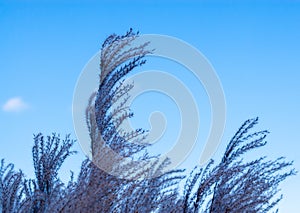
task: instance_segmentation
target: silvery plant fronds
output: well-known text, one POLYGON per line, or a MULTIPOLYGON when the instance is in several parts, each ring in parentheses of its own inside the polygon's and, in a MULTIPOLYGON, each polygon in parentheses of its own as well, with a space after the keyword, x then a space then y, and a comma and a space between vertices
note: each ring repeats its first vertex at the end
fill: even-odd
POLYGON ((0 212, 7 213, 11 213, 16 212, 20 210, 22 196, 22 189, 23 173, 20 171, 15 171, 14 169, 14 165, 12 164, 5 165, 4 159, 1 160, 0 171, 0 212))
POLYGON ((125 35, 120 36, 113 34, 106 39, 101 48, 99 88, 95 98, 95 107, 94 111, 98 134, 98 140, 92 142, 92 148, 93 160, 95 164, 107 165, 107 162, 115 162, 113 168, 106 168, 113 173, 114 169, 118 175, 133 175, 131 174, 125 174, 126 170, 137 171, 135 164, 140 163, 142 159, 145 160, 145 155, 143 155, 136 161, 129 161, 125 169, 118 168, 124 160, 129 158, 133 160, 134 155, 144 150, 149 145, 145 142, 147 131, 140 128, 129 132, 124 130, 121 126, 125 120, 131 118, 133 114, 128 105, 129 91, 134 87, 133 83, 124 83, 125 76, 137 67, 142 65, 147 61, 143 58, 152 51, 148 48, 149 42, 133 45, 133 43, 138 36, 138 33, 134 33, 131 28, 125 35), (105 147, 109 147, 108 151, 103 150, 105 147))
POLYGON ((71 155, 76 153, 76 151, 70 150, 76 140, 70 139, 70 135, 66 135, 65 139, 61 139, 60 135, 54 134, 50 136, 45 136, 40 133, 34 136, 34 145, 32 149, 33 162, 35 175, 35 179, 25 179, 23 183, 23 196, 22 203, 20 208, 20 212, 54 212, 57 208, 57 203, 66 198, 64 194, 65 189, 64 185, 61 181, 58 176, 58 172, 67 157, 71 155))
POLYGON ((286 162, 284 158, 269 160, 265 156, 252 160, 244 154, 266 145, 266 138, 268 131, 253 131, 254 126, 258 123, 258 118, 249 119, 241 126, 228 144, 223 156, 218 163, 211 159, 204 167, 196 166, 187 176, 184 169, 178 169, 165 172, 164 169, 171 163, 169 158, 159 160, 159 156, 152 156, 146 150, 150 146, 147 142, 147 131, 142 129, 136 129, 129 132, 122 128, 122 124, 134 115, 128 105, 130 91, 134 87, 134 83, 126 83, 125 78, 132 71, 146 62, 146 55, 151 54, 149 42, 138 44, 133 42, 140 36, 131 29, 123 35, 110 35, 102 45, 99 63, 101 73, 99 73, 99 89, 91 95, 88 101, 85 114, 87 127, 90 135, 92 158, 83 161, 77 179, 73 178, 73 172, 69 183, 63 183, 60 179, 58 173, 62 165, 69 156, 76 153, 71 149, 76 140, 71 140, 68 134, 64 140, 57 133, 50 136, 40 134, 34 135, 34 145, 32 150, 33 164, 35 175, 34 179, 27 179, 21 171, 15 171, 12 164, 5 164, 3 159, 0 166, 0 212, 50 213, 66 212, 75 213, 79 212, 120 213, 182 213, 189 213, 208 212, 212 213, 229 212, 269 212, 276 211, 276 207, 282 198, 279 192, 279 184, 288 177, 297 173, 292 167, 293 162, 286 162))
POLYGON ((184 178, 183 170, 175 170, 167 174, 163 174, 162 170, 170 163, 168 158, 159 163, 157 156, 150 156, 145 149, 150 145, 146 143, 147 131, 141 129, 137 129, 127 132, 121 128, 122 123, 133 116, 128 105, 129 92, 134 86, 132 83, 126 84, 124 77, 135 68, 144 64, 146 55, 152 52, 148 47, 149 41, 138 45, 132 44, 139 35, 130 29, 125 35, 120 36, 113 34, 106 39, 101 48, 100 67, 101 72, 99 76, 99 87, 96 93, 91 94, 86 110, 86 120, 91 140, 92 162, 85 161, 83 165, 77 181, 74 185, 67 202, 62 204, 63 208, 60 211, 81 212, 151 212, 156 210, 160 207, 165 208, 170 204, 170 200, 174 201, 178 199, 178 194, 176 190, 178 182, 184 178))
POLYGON ((293 162, 285 162, 283 157, 273 160, 267 160, 265 156, 248 162, 243 159, 243 155, 247 152, 266 145, 266 138, 268 131, 251 132, 252 128, 257 124, 258 118, 247 120, 238 130, 227 146, 223 157, 220 163, 214 167, 212 167, 213 162, 209 163, 206 168, 196 168, 190 175, 185 187, 183 203, 184 212, 260 212, 272 212, 282 197, 282 195, 277 195, 279 191, 279 183, 288 177, 297 173, 292 167, 293 162))

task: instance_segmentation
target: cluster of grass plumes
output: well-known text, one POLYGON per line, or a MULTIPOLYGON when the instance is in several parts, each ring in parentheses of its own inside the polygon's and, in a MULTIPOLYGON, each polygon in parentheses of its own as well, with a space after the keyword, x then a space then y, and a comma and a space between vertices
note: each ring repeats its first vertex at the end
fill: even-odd
POLYGON ((21 171, 14 171, 14 165, 12 164, 5 165, 4 159, 1 160, 0 173, 0 212, 13 212, 19 209, 20 209, 21 201, 22 188, 23 174, 21 171))
POLYGON ((17 172, 13 170, 13 164, 4 165, 4 160, 1 161, 0 176, 0 209, 4 212, 51 212, 55 207, 56 203, 63 199, 67 193, 66 188, 58 176, 58 172, 67 157, 77 152, 70 150, 76 140, 71 140, 68 134, 63 141, 60 136, 55 134, 45 137, 41 133, 34 136, 34 145, 32 149, 32 153, 35 176, 35 179, 26 179, 24 176, 22 171, 17 172))
POLYGON ((5 212, 188 212, 272 212, 282 197, 279 193, 279 183, 288 177, 297 173, 292 167, 292 162, 285 162, 283 158, 268 161, 265 156, 245 163, 242 157, 246 152, 266 145, 265 139, 267 131, 249 133, 250 129, 257 123, 257 119, 252 119, 245 122, 229 143, 220 163, 215 165, 213 159, 204 167, 196 166, 188 176, 183 170, 174 170, 149 179, 128 180, 115 177, 98 168, 91 160, 85 160, 82 164, 80 172, 76 180, 72 177, 69 183, 63 183, 58 176, 58 171, 67 157, 74 153, 71 149, 74 142, 68 136, 62 141, 58 135, 43 137, 42 133, 34 137, 33 157, 35 178, 29 180, 25 178, 23 172, 14 170, 13 164, 5 165, 4 160, 1 161, 0 174, 0 211, 5 212), (184 183, 183 192, 179 192, 180 183, 184 183))
POLYGON ((222 159, 220 163, 213 167, 213 160, 204 168, 195 168, 190 175, 189 179, 186 183, 184 194, 184 212, 270 212, 278 203, 282 199, 282 195, 276 196, 279 191, 279 184, 289 176, 297 174, 295 170, 290 168, 294 162, 285 162, 283 156, 274 160, 267 160, 265 156, 259 158, 248 162, 242 158, 245 153, 252 150, 266 145, 265 139, 269 131, 261 131, 250 133, 250 130, 258 123, 258 118, 247 120, 239 129, 228 144, 222 159))
POLYGON ((34 145, 32 150, 35 179, 26 179, 22 171, 15 171, 12 164, 5 165, 2 159, 0 170, 0 211, 5 212, 118 212, 160 212, 164 213, 175 212, 269 212, 275 209, 282 196, 278 195, 279 183, 296 173, 292 166, 292 162, 285 162, 283 158, 268 160, 264 157, 247 162, 242 158, 247 152, 266 145, 266 138, 268 131, 251 132, 252 128, 258 123, 258 118, 248 120, 243 124, 228 144, 220 163, 216 163, 212 160, 204 167, 196 166, 189 175, 183 169, 173 170, 165 173, 164 169, 170 164, 170 158, 159 160, 159 156, 152 156, 146 151, 150 144, 146 144, 147 131, 140 129, 127 132, 121 128, 123 122, 133 116, 128 105, 129 91, 133 88, 134 84, 125 84, 124 77, 135 68, 145 63, 145 55, 152 53, 147 49, 149 42, 144 43, 138 46, 131 46, 132 42, 139 36, 130 29, 125 35, 119 36, 114 34, 108 37, 102 45, 100 63, 101 72, 98 92, 91 94, 86 110, 86 122, 90 134, 92 159, 83 161, 79 174, 75 180, 72 174, 69 183, 63 183, 58 176, 58 172, 68 156, 75 153, 72 149, 74 142, 68 135, 63 141, 59 135, 54 134, 46 137, 41 134, 34 136, 34 145), (111 150, 117 153, 118 158, 110 154, 111 150), (99 164, 108 166, 103 169, 99 168, 99 164), (180 185, 184 185, 182 191, 180 185))

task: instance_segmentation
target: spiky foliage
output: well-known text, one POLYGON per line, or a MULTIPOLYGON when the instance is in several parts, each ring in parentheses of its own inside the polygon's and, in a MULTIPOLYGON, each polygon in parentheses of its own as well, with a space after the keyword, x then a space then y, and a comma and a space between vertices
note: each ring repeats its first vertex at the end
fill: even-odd
POLYGON ((248 132, 258 123, 258 118, 254 118, 246 121, 237 132, 228 145, 221 163, 220 165, 226 169, 235 165, 240 168, 240 172, 236 174, 222 177, 220 179, 217 183, 214 190, 214 196, 210 210, 213 212, 225 211, 226 212, 237 212, 241 210, 244 212, 267 212, 273 208, 282 198, 282 196, 276 197, 277 192, 279 191, 278 186, 285 178, 296 173, 294 169, 289 169, 293 162, 285 162, 283 157, 278 158, 275 160, 266 160, 266 156, 246 163, 242 161, 241 156, 248 151, 267 145, 265 139, 269 131, 262 131, 251 133, 248 132))
POLYGON ((58 171, 67 157, 75 152, 70 149, 75 142, 67 136, 65 140, 61 140, 59 134, 45 137, 41 134, 35 135, 32 153, 35 175, 35 179, 29 180, 23 178, 22 172, 14 172, 12 163, 5 166, 2 159, 0 170, 0 211, 5 212, 99 212, 175 212, 268 212, 273 209, 282 197, 277 195, 279 183, 289 176, 295 174, 294 170, 290 168, 293 162, 285 162, 282 157, 269 162, 265 156, 247 163, 242 159, 243 155, 249 151, 266 145, 265 139, 268 131, 249 132, 257 124, 258 119, 251 119, 246 121, 237 132, 229 143, 220 163, 214 166, 213 159, 203 168, 196 166, 187 178, 183 170, 175 170, 164 173, 163 169, 171 162, 168 158, 160 160, 155 156, 149 156, 146 149, 149 145, 145 141, 147 132, 142 129, 138 129, 128 133, 121 128, 121 124, 127 119, 134 116, 127 105, 129 93, 134 84, 123 85, 125 76, 135 68, 145 63, 144 56, 152 51, 147 50, 148 42, 137 46, 130 46, 139 35, 130 30, 124 36, 110 35, 102 45, 100 64, 101 72, 98 92, 91 95, 86 111, 87 126, 90 134, 93 161, 85 160, 82 164, 80 172, 76 181, 71 177, 70 182, 66 185, 61 182, 58 176, 58 171), (178 191, 181 181, 186 181, 182 196, 178 191), (115 158, 110 155, 111 149, 120 157, 115 158), (98 168, 99 164, 108 166, 105 170, 98 168), (123 161, 128 158, 133 161, 123 161), (143 160, 141 165, 138 160, 143 160))
POLYGON ((84 174, 84 180, 81 180, 82 173, 79 178, 80 183, 74 191, 74 197, 69 201, 72 210, 86 208, 90 211, 111 212, 127 212, 129 208, 131 212, 141 211, 141 208, 150 210, 156 209, 159 205, 163 205, 161 200, 167 200, 166 197, 174 196, 175 193, 169 193, 160 191, 160 187, 169 188, 178 181, 179 176, 170 178, 166 175, 161 178, 161 169, 170 163, 167 158, 161 163, 154 157, 148 156, 146 152, 140 155, 138 159, 144 162, 141 167, 140 161, 134 161, 134 155, 144 150, 149 145, 143 141, 146 139, 146 131, 141 129, 137 129, 131 132, 125 132, 123 129, 119 128, 124 121, 134 115, 126 104, 129 97, 128 92, 133 88, 133 84, 124 85, 124 77, 135 68, 145 63, 144 56, 151 52, 146 49, 148 43, 144 43, 138 46, 131 46, 133 42, 138 35, 131 30, 122 36, 112 35, 102 44, 100 65, 101 71, 100 80, 100 84, 98 92, 91 95, 86 112, 87 125, 90 133, 92 154, 94 164, 88 163, 84 165, 81 172, 84 174), (84 204, 74 201, 75 194, 80 195, 77 201, 83 197, 89 197, 84 204), (117 158, 109 154, 112 149, 117 154, 117 158), (152 177, 153 175, 159 178, 149 180, 140 178, 152 177), (109 165, 105 169, 109 174, 101 170, 106 165, 109 165), (124 161, 124 158, 129 158, 133 161, 124 161), (95 166, 101 164, 101 169, 95 166), (124 179, 120 179, 120 173, 124 179), (143 196, 139 196, 140 192, 143 196))
MULTIPOLYGON (((280 200, 278 199, 271 203, 265 202, 270 200, 276 195, 278 184, 288 176, 294 174, 294 170, 281 174, 276 173, 291 165, 291 162, 286 163, 279 159, 272 161, 264 162, 263 158, 246 163, 241 160, 241 156, 248 151, 266 145, 265 138, 268 132, 264 131, 248 134, 248 131, 257 123, 257 119, 252 119, 245 122, 230 142, 225 152, 221 163, 213 167, 213 160, 208 164, 206 168, 196 168, 188 183, 186 185, 184 199, 181 199, 182 204, 177 203, 184 212, 191 212, 205 211, 204 204, 207 206, 206 211, 215 212, 227 211, 229 207, 237 211, 246 210, 267 211, 276 205, 280 200), (255 180, 262 180, 260 186, 255 190, 245 184, 245 179, 248 184, 255 180), (242 196, 241 188, 247 188, 247 196, 242 196), (224 196, 230 197, 225 201, 224 196), (260 197, 254 196, 259 193, 260 197), (213 199, 208 199, 211 195, 213 199), (236 199, 232 199, 235 195, 236 199)), ((89 106, 87 112, 95 113, 86 117, 95 119, 88 125, 90 130, 97 132, 97 141, 92 142, 93 160, 101 159, 100 153, 105 154, 99 147, 99 140, 106 144, 120 155, 127 157, 139 152, 147 147, 147 144, 139 143, 145 139, 144 135, 145 130, 139 129, 131 133, 124 133, 122 129, 118 129, 124 120, 133 116, 133 114, 126 105, 128 98, 128 92, 132 89, 133 85, 123 85, 122 78, 136 67, 145 63, 144 56, 150 52, 145 49, 149 43, 145 43, 137 47, 130 47, 131 42, 138 36, 131 30, 123 36, 111 35, 104 43, 101 50, 101 61, 100 66, 101 70, 99 91, 96 96, 95 107, 89 106), (131 59, 127 64, 120 66, 124 61, 131 59)), ((160 177, 163 179, 156 178, 149 180, 138 182, 126 182, 120 189, 134 196, 130 196, 125 205, 120 204, 116 206, 129 210, 125 206, 130 206, 133 211, 154 211, 150 205, 154 203, 159 211, 165 211, 163 207, 165 207, 163 199, 154 199, 155 195, 160 195, 165 188, 163 180, 170 180, 168 175, 160 177), (161 184, 157 189, 156 181, 161 184), (161 201, 161 206, 154 201, 161 201), (147 196, 147 191, 152 191, 147 196)), ((130 164, 126 167, 130 169, 137 170, 136 165, 130 164)), ((143 174, 151 174, 152 170, 142 169, 143 174)), ((107 158, 119 165, 119 159, 115 159, 107 158)), ((179 171, 173 171, 179 176, 183 178, 179 171)), ((177 182, 170 181, 168 185, 176 184, 177 182)), ((121 168, 126 175, 127 169, 121 168)), ((170 203, 166 205, 170 209, 170 203)))
POLYGON ((63 185, 58 176, 58 172, 66 158, 72 154, 77 152, 70 150, 75 141, 70 139, 68 134, 65 139, 61 140, 60 136, 55 134, 45 137, 40 133, 34 136, 34 145, 32 150, 34 170, 35 174, 35 179, 25 180, 24 184, 24 188, 25 198, 22 204, 22 211, 27 212, 47 212, 52 209, 53 209, 57 202, 62 199, 63 193, 63 185))
MULTIPOLYGON (((127 105, 127 103, 129 96, 128 92, 133 88, 133 84, 124 84, 124 77, 135 68, 147 62, 144 59, 145 55, 151 53, 147 48, 149 42, 143 43, 139 45, 132 45, 133 41, 137 38, 138 33, 134 33, 131 28, 125 35, 119 36, 114 34, 108 37, 104 42, 101 49, 100 70, 101 70, 99 87, 95 102, 95 108, 94 110, 96 123, 101 137, 108 146, 119 155, 125 157, 131 157, 142 150, 148 145, 142 142, 144 142, 146 130, 141 129, 137 129, 130 132, 125 132, 119 128, 123 122, 125 120, 133 116, 133 114, 127 105)), ((95 147, 97 144, 93 143, 92 148, 95 152, 95 147)), ((96 152, 92 154, 95 156, 96 152)))
POLYGON ((248 151, 267 145, 265 139, 269 131, 262 131, 251 133, 248 132, 258 123, 258 118, 254 118, 246 121, 240 128, 229 143, 222 159, 220 163, 207 172, 207 169, 211 166, 211 162, 205 170, 201 169, 193 174, 190 175, 190 179, 187 183, 185 190, 184 208, 185 212, 196 212, 200 211, 209 212, 268 212, 274 208, 282 198, 282 196, 277 197, 279 183, 288 177, 296 173, 294 169, 289 169, 293 162, 285 162, 283 157, 273 160, 268 160, 264 157, 245 163, 242 157, 248 151), (203 204, 207 204, 205 209, 203 204))
MULTIPOLYGON (((170 162, 166 159, 160 163, 154 156, 150 156, 145 153, 139 154, 148 146, 144 141, 146 137, 146 131, 141 129, 137 129, 131 132, 126 132, 119 126, 127 119, 134 116, 127 105, 129 96, 128 92, 133 88, 133 84, 124 84, 124 77, 135 68, 145 63, 144 56, 151 52, 146 49, 148 42, 137 46, 131 46, 133 42, 138 35, 131 30, 122 36, 112 35, 106 39, 101 49, 100 70, 101 68, 100 81, 98 92, 91 95, 86 111, 86 116, 87 126, 90 134, 93 163, 86 161, 84 163, 77 181, 74 185, 68 197, 67 202, 63 202, 61 211, 82 212, 80 211, 97 212, 126 212, 129 206, 132 212, 140 211, 142 206, 145 209, 155 209, 159 205, 163 205, 162 201, 171 196, 176 197, 174 193, 160 191, 161 187, 167 189, 172 187, 180 179, 178 175, 168 179, 167 175, 161 176, 161 170, 170 162), (135 161, 134 155, 139 153, 138 160, 143 160, 142 166, 140 161, 135 161), (157 176, 158 178, 149 180, 140 178, 152 177, 157 176), (111 150, 117 154, 111 156, 111 150), (124 158, 129 158, 129 161, 124 161, 124 158), (138 196, 140 192, 144 196, 138 196), (100 170, 97 166, 101 166, 100 170), (145 190, 146 185, 148 190, 145 190)), ((177 173, 182 172, 178 170, 177 173)))
POLYGON ((158 212, 156 211, 165 212, 174 212, 177 206, 173 204, 177 202, 179 195, 178 190, 178 185, 181 180, 185 178, 184 170, 175 170, 162 174, 162 168, 169 164, 168 159, 167 159, 161 163, 155 162, 160 166, 155 170, 151 170, 151 172, 158 173, 160 174, 151 174, 150 176, 155 178, 149 178, 137 180, 132 180, 127 182, 122 188, 119 195, 115 206, 114 207, 113 212, 158 212))
POLYGON ((182 201, 182 209, 184 213, 191 212, 198 212, 205 202, 207 198, 211 192, 211 188, 215 183, 217 181, 217 177, 221 175, 219 170, 215 168, 211 171, 210 170, 212 165, 214 161, 212 159, 205 168, 203 168, 196 166, 192 171, 188 177, 185 184, 184 189, 184 193, 182 201))
POLYGON ((4 159, 1 160, 0 171, 0 212, 7 213, 12 213, 17 211, 20 209, 21 201, 21 190, 23 178, 23 175, 21 171, 16 172, 15 170, 14 172, 14 165, 12 164, 5 165, 4 160, 4 159))

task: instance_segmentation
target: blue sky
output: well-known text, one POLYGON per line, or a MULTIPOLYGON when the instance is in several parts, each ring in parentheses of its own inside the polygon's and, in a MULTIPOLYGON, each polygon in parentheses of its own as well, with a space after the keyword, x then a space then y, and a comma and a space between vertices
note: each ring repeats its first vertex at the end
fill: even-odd
MULTIPOLYGON (((226 143, 245 119, 260 116, 260 123, 257 130, 268 129, 271 133, 268 137, 268 145, 256 153, 271 157, 286 156, 288 160, 294 160, 296 169, 300 170, 299 140, 298 133, 300 126, 300 41, 300 1, 230 1, 226 3, 222 1, 143 1, 101 1, 16 1, 0 0, 0 56, 1 74, 0 83, 1 87, 0 100, 0 158, 5 158, 7 162, 13 162, 17 168, 22 168, 30 177, 32 173, 31 150, 33 134, 40 132, 47 134, 58 132, 62 134, 70 133, 75 137, 72 121, 72 99, 74 87, 82 69, 91 57, 98 51, 103 40, 112 33, 123 33, 130 27, 145 33, 165 34, 182 39, 197 48, 209 59, 219 76, 225 92, 227 107, 227 120, 223 141, 215 157, 218 158, 224 150, 226 143)), ((298 212, 300 208, 297 204, 300 186, 300 180, 298 176, 289 179, 281 185, 285 198, 279 205, 281 212, 298 212)), ((78 168, 84 156, 80 153, 68 161, 63 169, 64 175, 68 175, 69 170, 78 168)), ((77 144, 75 149, 81 151, 77 144)), ((188 81, 188 77, 181 79, 188 81)), ((165 106, 169 104, 167 100, 165 106)))

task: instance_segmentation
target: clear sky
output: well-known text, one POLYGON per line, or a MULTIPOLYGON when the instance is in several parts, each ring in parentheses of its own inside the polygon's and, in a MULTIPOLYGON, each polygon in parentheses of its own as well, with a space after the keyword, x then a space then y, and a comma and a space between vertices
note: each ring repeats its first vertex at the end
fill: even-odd
MULTIPOLYGON (((300 172, 300 143, 298 134, 300 124, 300 1, 225 1, 165 1, 78 1, 0 0, 0 89, 0 158, 5 158, 7 162, 13 162, 18 169, 23 169, 28 175, 32 175, 31 149, 33 134, 40 132, 47 134, 58 132, 62 134, 70 133, 75 138, 72 120, 72 96, 77 79, 83 67, 94 54, 98 51, 103 40, 112 33, 123 33, 131 27, 143 33, 165 34, 179 38, 198 48, 212 63, 222 83, 226 97, 227 109, 227 120, 223 141, 215 157, 224 150, 226 143, 245 119, 260 116, 260 123, 257 130, 268 129, 271 133, 268 137, 268 145, 257 153, 274 158, 280 156, 286 156, 288 160, 294 160, 296 169, 300 172)), ((281 186, 285 198, 280 204, 280 212, 300 212, 298 200, 300 196, 300 175, 287 179, 281 186)), ((67 175, 70 169, 78 169, 80 162, 85 157, 80 153, 70 159, 62 170, 67 175)), ((81 151, 77 144, 75 149, 81 151)))

